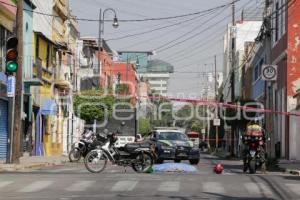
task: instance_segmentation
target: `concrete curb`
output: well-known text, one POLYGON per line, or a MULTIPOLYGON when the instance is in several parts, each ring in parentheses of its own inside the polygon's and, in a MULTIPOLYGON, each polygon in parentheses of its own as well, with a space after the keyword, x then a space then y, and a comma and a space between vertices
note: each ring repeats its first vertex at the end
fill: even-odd
POLYGON ((32 169, 38 169, 43 167, 52 166, 60 165, 66 162, 64 161, 59 162, 52 163, 46 162, 37 163, 25 164, 1 164, 0 167, 0 172, 13 172, 24 171, 32 169))
POLYGON ((286 172, 292 174, 293 175, 300 176, 300 170, 286 169, 286 172))

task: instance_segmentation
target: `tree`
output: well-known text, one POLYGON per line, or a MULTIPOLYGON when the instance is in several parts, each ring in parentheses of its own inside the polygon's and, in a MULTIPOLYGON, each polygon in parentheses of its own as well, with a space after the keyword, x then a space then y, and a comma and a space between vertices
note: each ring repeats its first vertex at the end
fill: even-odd
POLYGON ((145 118, 139 118, 138 122, 139 126, 139 133, 143 136, 147 134, 151 131, 151 127, 150 120, 145 118))
POLYGON ((112 109, 115 102, 115 98, 112 96, 103 96, 103 90, 99 89, 95 90, 88 90, 83 92, 79 95, 75 95, 74 97, 74 101, 73 105, 75 113, 76 116, 84 120, 88 124, 92 124, 94 120, 101 121, 105 119, 105 117, 106 117, 110 118, 112 114, 112 109))

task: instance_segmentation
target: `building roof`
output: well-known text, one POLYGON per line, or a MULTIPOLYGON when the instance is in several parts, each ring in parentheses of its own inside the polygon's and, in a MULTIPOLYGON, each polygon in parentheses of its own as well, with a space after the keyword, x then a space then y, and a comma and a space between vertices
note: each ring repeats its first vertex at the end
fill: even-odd
POLYGON ((117 52, 119 55, 125 53, 144 53, 148 55, 153 55, 153 52, 151 51, 117 51, 117 52))
POLYGON ((174 71, 174 66, 169 63, 162 60, 156 59, 148 61, 147 72, 164 72, 173 73, 174 71))
POLYGON ((43 32, 33 31, 37 34, 36 35, 42 38, 48 42, 54 45, 56 45, 56 43, 54 42, 42 33, 43 32))

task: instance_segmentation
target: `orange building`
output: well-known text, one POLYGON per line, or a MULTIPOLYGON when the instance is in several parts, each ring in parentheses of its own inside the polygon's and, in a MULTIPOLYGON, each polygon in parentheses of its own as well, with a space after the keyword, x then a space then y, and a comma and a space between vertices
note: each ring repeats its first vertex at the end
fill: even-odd
POLYGON ((121 62, 116 62, 118 63, 114 63, 113 72, 114 76, 116 77, 117 83, 118 84, 123 84, 128 85, 128 91, 129 95, 136 96, 137 94, 137 86, 138 82, 137 79, 137 75, 136 70, 134 64, 121 62))
POLYGON ((114 63, 112 58, 113 54, 112 50, 109 47, 105 41, 103 39, 103 47, 100 52, 98 50, 96 53, 100 59, 100 69, 99 71, 100 75, 100 79, 99 81, 100 87, 105 88, 111 88, 113 84, 113 67, 114 63))

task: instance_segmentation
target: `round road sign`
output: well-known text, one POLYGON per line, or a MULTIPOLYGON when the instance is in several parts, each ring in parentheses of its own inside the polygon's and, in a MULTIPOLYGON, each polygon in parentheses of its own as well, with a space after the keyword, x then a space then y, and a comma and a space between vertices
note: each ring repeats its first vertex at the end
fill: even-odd
POLYGON ((264 66, 262 73, 263 77, 267 80, 274 80, 276 78, 277 72, 276 68, 272 65, 268 65, 264 66))

